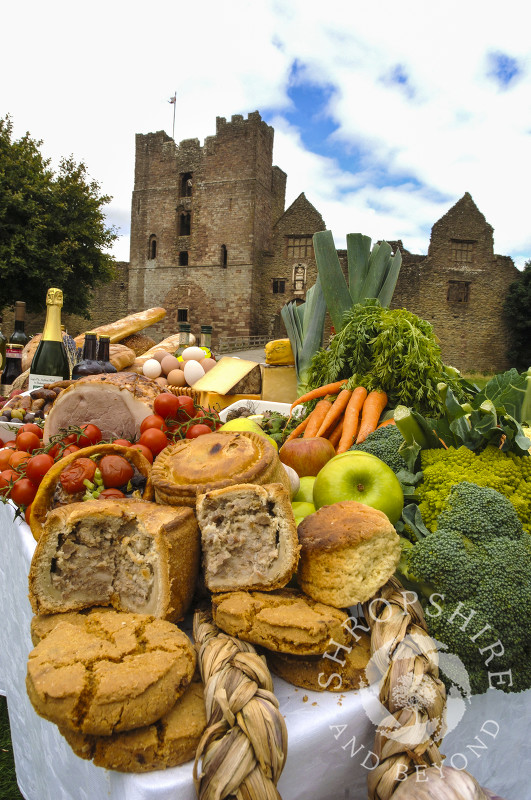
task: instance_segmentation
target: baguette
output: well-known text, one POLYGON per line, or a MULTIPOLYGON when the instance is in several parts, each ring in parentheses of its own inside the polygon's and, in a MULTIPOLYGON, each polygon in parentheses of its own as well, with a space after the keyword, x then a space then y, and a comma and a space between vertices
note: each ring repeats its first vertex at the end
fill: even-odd
MULTIPOLYGON (((109 335, 111 344, 117 342, 128 336, 154 324, 162 320, 166 315, 166 310, 161 307, 156 307, 139 312, 134 313, 112 323, 93 328, 89 332, 99 335, 109 335)), ((81 347, 84 340, 84 333, 75 338, 76 345, 81 347)))
POLYGON ((134 372, 142 374, 143 366, 148 359, 153 357, 156 352, 160 350, 166 350, 168 353, 173 354, 180 344, 180 334, 178 333, 170 336, 157 344, 139 356, 137 356, 129 369, 134 372))

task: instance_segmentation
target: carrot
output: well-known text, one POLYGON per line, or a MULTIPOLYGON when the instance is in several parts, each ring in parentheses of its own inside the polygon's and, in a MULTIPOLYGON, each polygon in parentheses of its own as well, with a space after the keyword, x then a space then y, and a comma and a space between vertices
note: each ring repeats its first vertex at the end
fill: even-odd
POLYGON ((345 383, 347 383, 347 379, 321 386, 303 395, 291 404, 289 414, 291 416, 293 409, 299 404, 308 402, 315 399, 321 398, 329 394, 336 394, 345 383))
POLYGON ((350 448, 353 443, 360 424, 360 415, 363 406, 368 394, 364 386, 358 386, 352 393, 344 414, 344 422, 342 435, 336 449, 337 453, 345 452, 350 448))
POLYGON ((396 424, 394 419, 392 418, 385 420, 377 425, 377 427, 378 429, 386 426, 390 424, 396 424))
POLYGON ((335 427, 328 437, 328 439, 332 445, 336 448, 338 443, 340 440, 343 428, 344 422, 344 416, 339 421, 339 422, 335 427))
POLYGON ((299 437, 304 431, 307 425, 311 415, 308 415, 286 438, 285 442, 290 441, 294 439, 299 437))
POLYGON ((332 403, 328 400, 324 399, 319 401, 308 417, 309 421, 304 431, 303 438, 310 438, 315 437, 323 419, 324 419, 332 405, 332 403))
POLYGON ((327 414, 323 419, 316 435, 319 436, 325 436, 329 429, 336 424, 341 417, 347 405, 352 393, 350 390, 342 389, 338 394, 336 398, 333 402, 327 414))
POLYGON ((384 391, 377 390, 369 392, 363 405, 359 430, 356 439, 356 443, 360 443, 364 441, 369 434, 375 430, 382 412, 386 406, 388 400, 387 395, 384 391))

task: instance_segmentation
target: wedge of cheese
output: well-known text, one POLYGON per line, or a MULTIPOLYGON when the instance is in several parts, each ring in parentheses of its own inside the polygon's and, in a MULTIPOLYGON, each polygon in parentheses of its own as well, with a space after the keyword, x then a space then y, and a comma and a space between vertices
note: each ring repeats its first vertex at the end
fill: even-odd
POLYGON ((260 364, 255 362, 227 356, 220 359, 215 366, 211 369, 201 378, 193 384, 193 389, 202 392, 214 392, 220 395, 251 394, 260 395, 262 382, 260 364))

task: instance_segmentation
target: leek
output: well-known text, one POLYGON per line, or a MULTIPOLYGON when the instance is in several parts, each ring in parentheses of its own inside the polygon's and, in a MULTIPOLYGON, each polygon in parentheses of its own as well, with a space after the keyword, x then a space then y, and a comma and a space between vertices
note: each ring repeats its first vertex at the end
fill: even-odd
POLYGON ((281 317, 284 323, 290 341, 294 356, 298 391, 299 397, 306 391, 309 367, 314 354, 322 347, 323 341, 326 304, 321 285, 320 277, 318 275, 316 282, 306 293, 306 302, 297 305, 294 301, 285 304, 281 311, 281 317))

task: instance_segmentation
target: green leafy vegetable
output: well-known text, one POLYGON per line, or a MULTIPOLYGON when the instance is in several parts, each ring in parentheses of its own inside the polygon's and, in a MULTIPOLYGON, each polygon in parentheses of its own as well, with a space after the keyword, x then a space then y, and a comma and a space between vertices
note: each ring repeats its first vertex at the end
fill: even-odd
POLYGON ((319 276, 315 284, 307 291, 305 303, 297 305, 294 301, 287 304, 281 309, 281 314, 294 354, 296 374, 299 394, 303 394, 306 389, 307 373, 313 356, 322 345, 323 339, 326 305, 319 276))

